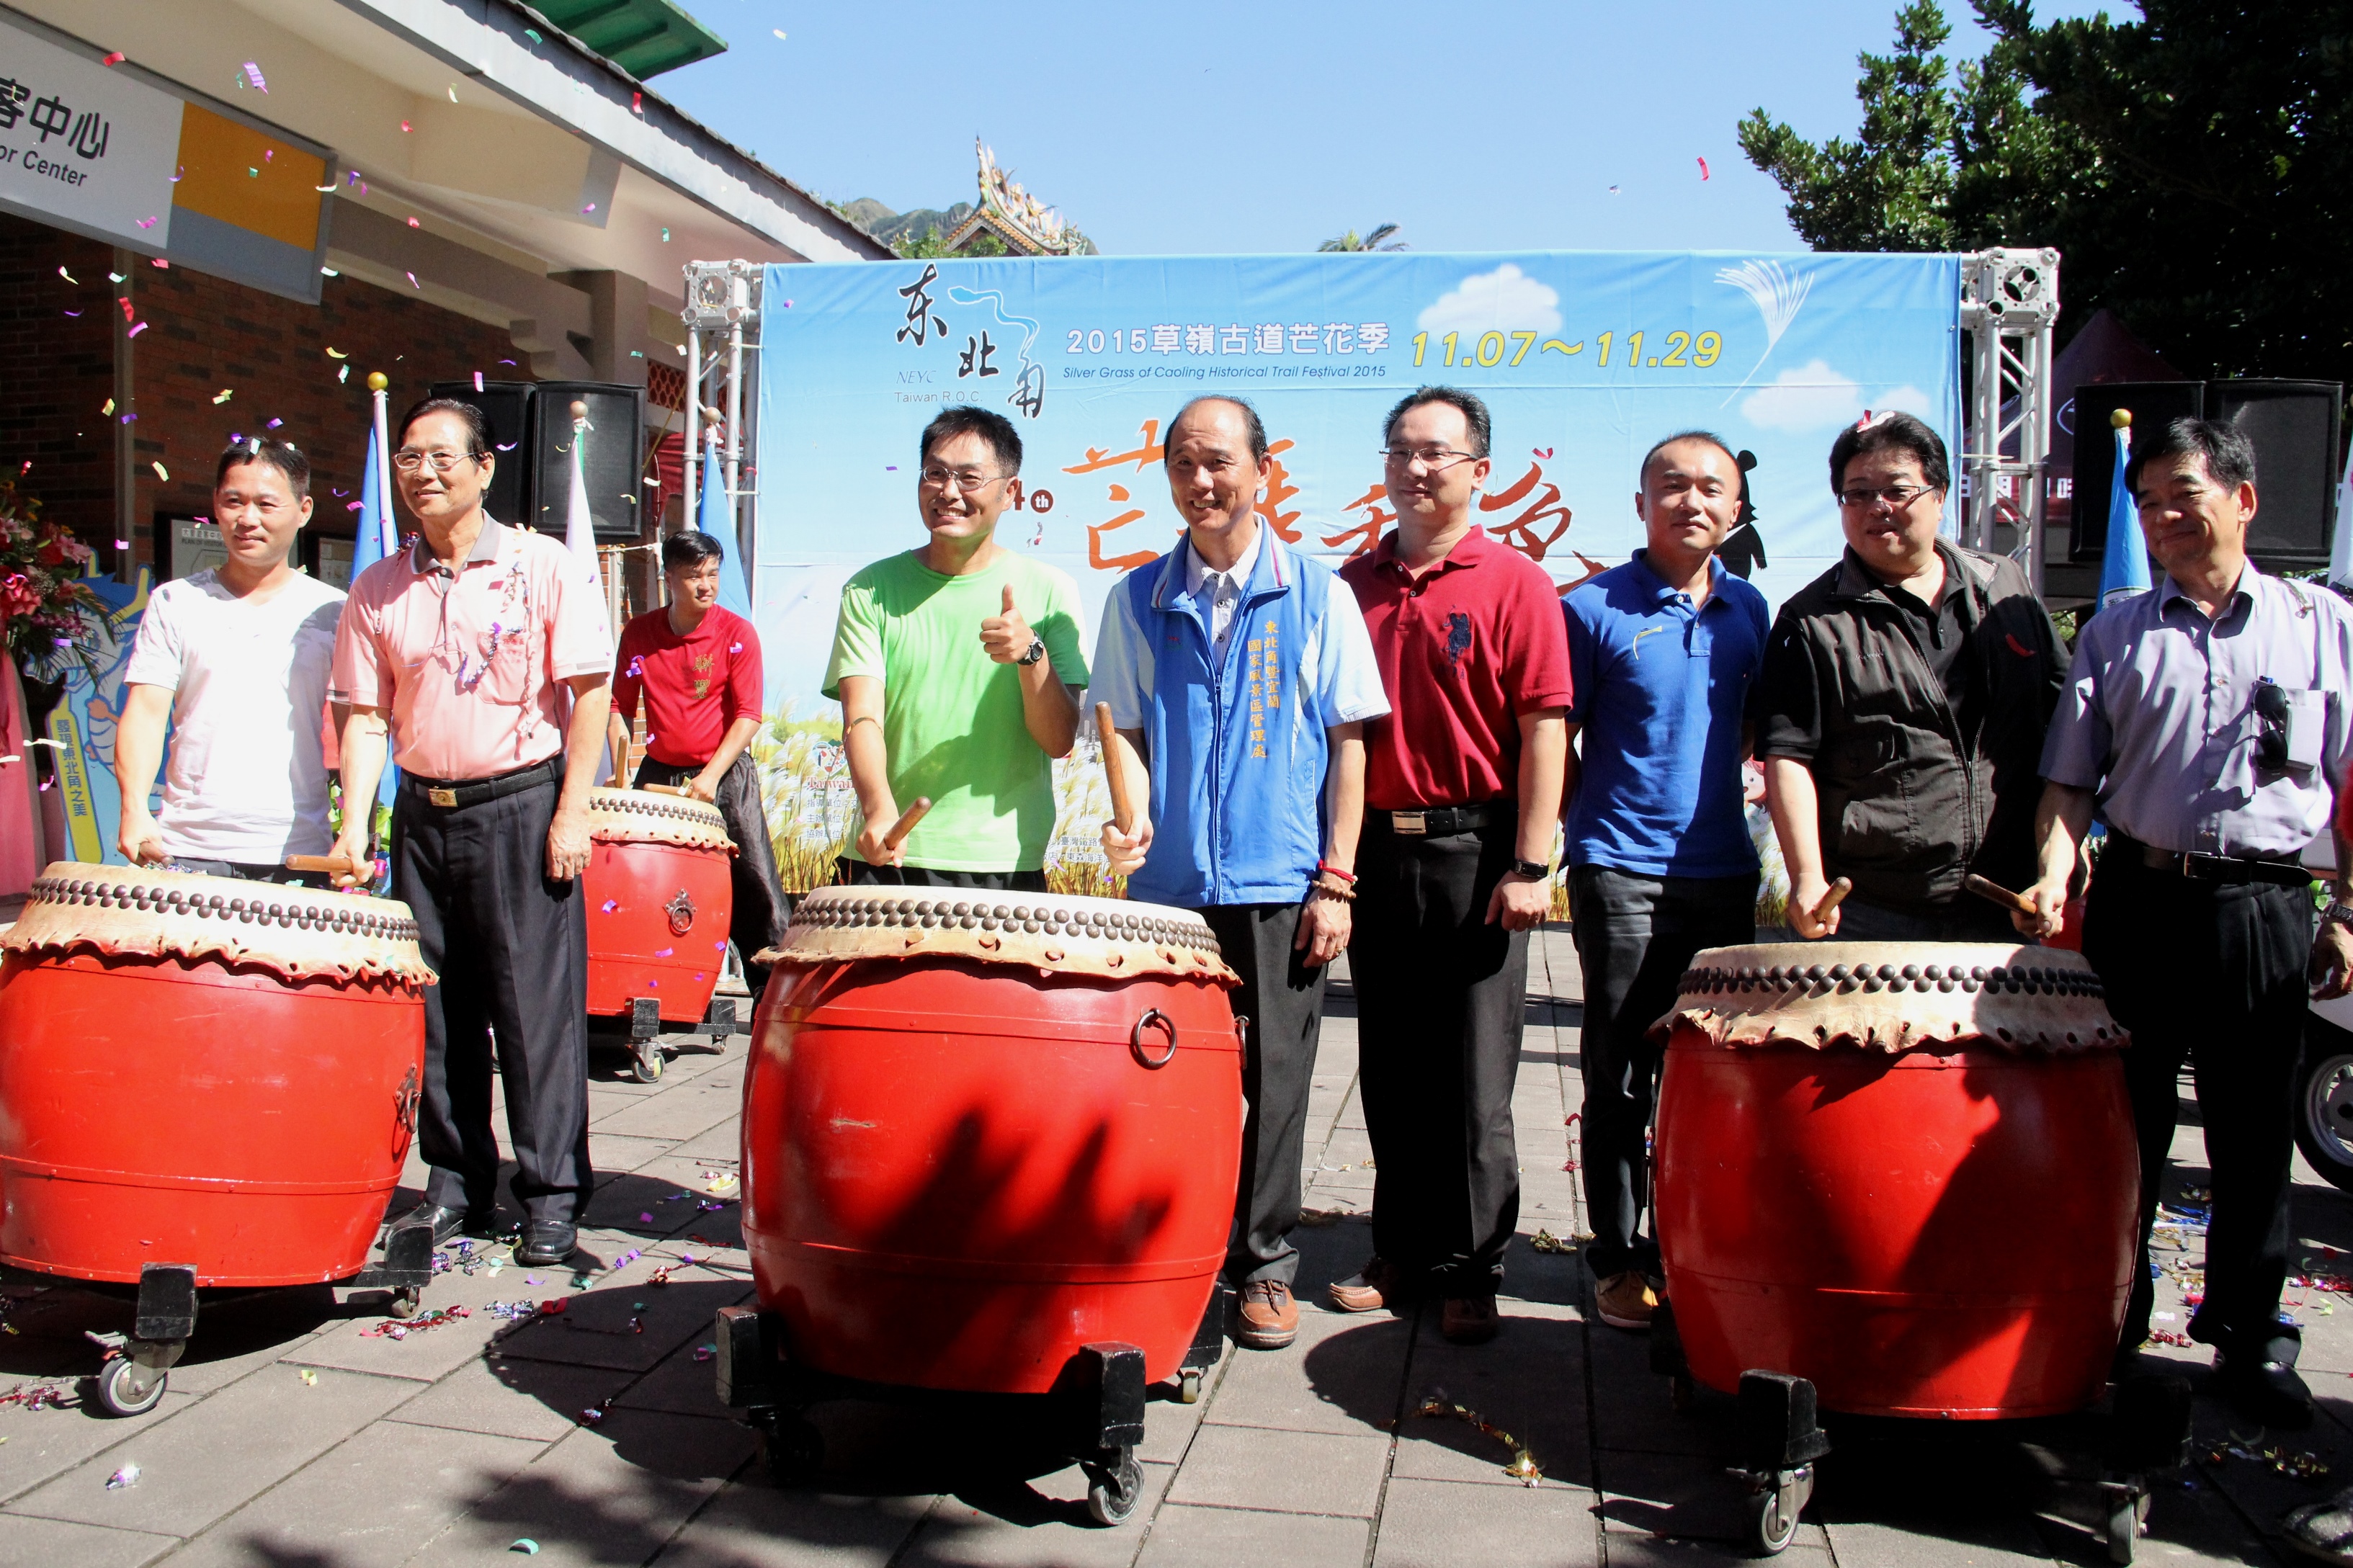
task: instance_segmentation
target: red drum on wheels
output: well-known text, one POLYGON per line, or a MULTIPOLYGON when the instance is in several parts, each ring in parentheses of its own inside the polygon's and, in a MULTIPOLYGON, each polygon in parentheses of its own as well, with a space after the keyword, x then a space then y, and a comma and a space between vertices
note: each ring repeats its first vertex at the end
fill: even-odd
POLYGON ((1150 1379, 1172 1376, 1194 1337, 1222 1263, 1235 1200, 1242 1124, 1241 1047, 1226 990, 1236 982, 1206 924, 1190 912, 1132 902, 1035 894, 837 887, 801 899, 757 1015, 743 1121, 744 1227, 761 1303, 783 1319, 792 1360, 842 1378, 926 1389, 1042 1394, 1089 1342, 1121 1341, 1142 1348, 1150 1379))
POLYGON ((736 851, 717 806, 691 798, 640 791, 599 788, 589 795, 592 851, 583 885, 587 900, 587 1014, 628 1018, 639 997, 656 1001, 661 1021, 683 1025, 702 1023, 723 971, 732 919, 731 858, 736 851))
POLYGON ((434 979, 420 959, 408 907, 399 902, 142 868, 54 863, 34 885, 20 919, 0 939, 0 1263, 71 1279, 132 1283, 148 1264, 194 1263, 198 1286, 273 1286, 348 1279, 361 1271, 396 1185, 412 1135, 424 1054, 423 986, 434 979))
POLYGON ((2137 1234, 2139 1167, 2119 1053, 2127 1037, 2107 1013, 2100 983, 2077 953, 2027 946, 1835 942, 1710 949, 1693 961, 1674 1009, 1653 1028, 1668 1037, 1657 1123, 1657 1223, 1675 1328, 1695 1380, 1729 1390, 1751 1369, 1811 1379, 1822 1407, 1856 1414, 1979 1420, 2078 1411, 2100 1396, 2127 1300, 2137 1234))

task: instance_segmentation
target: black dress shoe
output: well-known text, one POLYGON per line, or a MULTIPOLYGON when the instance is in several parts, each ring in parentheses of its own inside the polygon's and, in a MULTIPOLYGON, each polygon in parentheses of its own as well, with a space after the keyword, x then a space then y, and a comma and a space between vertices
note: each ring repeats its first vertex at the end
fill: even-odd
POLYGON ((2283 1335, 2267 1341, 2255 1350, 2222 1352, 2217 1360, 2215 1390, 2241 1416, 2268 1427, 2296 1429, 2309 1428, 2315 1416, 2312 1394, 2294 1367, 2300 1346, 2298 1339, 2283 1335))
POLYGON ((438 1247, 469 1227, 470 1210, 442 1205, 427 1201, 417 1205, 392 1223, 392 1228, 402 1229, 430 1226, 434 1245, 438 1247))
POLYGON ((517 1263, 540 1266, 558 1266, 568 1260, 576 1249, 576 1226, 571 1222, 533 1220, 530 1223, 525 1237, 516 1247, 513 1256, 517 1263))

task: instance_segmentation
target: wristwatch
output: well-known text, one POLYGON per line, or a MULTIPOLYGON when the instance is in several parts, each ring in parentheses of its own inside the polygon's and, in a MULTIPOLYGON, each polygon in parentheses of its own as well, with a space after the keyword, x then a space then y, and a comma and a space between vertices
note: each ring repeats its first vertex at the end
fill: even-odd
POLYGON ((1514 873, 1533 880, 1544 880, 1550 875, 1550 868, 1544 863, 1515 859, 1510 868, 1514 873))
POLYGON ((2322 910, 2319 919, 2321 924, 2337 923, 2353 927, 2353 903, 2341 900, 2335 900, 2322 910))
POLYGON ((1046 656, 1047 648, 1041 638, 1034 635, 1029 648, 1015 661, 1022 667, 1033 666, 1046 656))

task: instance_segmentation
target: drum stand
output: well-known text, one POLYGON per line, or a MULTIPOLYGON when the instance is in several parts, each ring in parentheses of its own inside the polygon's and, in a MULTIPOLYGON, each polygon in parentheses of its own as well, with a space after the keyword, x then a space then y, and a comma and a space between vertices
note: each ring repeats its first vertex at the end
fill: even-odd
MULTIPOLYGON (((1815 1463, 1831 1449, 1818 1424, 1815 1388, 1807 1378, 1750 1370, 1742 1374, 1737 1391, 1740 1462, 1726 1472, 1745 1488, 1746 1542, 1757 1556, 1775 1556, 1788 1545, 1815 1485, 1815 1463)), ((2192 1400, 2186 1380, 2143 1373, 2118 1384, 2100 1439, 2101 1479, 2095 1484, 2102 1501, 2109 1561, 2117 1565, 2130 1564, 2146 1521, 2154 1479, 2188 1464, 2192 1400)), ((1689 1412, 1697 1403, 1697 1388, 1688 1369, 1670 1304, 1662 1300, 1651 1319, 1648 1348, 1651 1372, 1670 1378, 1674 1409, 1689 1412)), ((2016 1430, 2031 1423, 1999 1424, 2016 1430)))
POLYGON ((659 999, 649 997, 630 998, 630 1013, 626 1021, 628 1047, 632 1058, 631 1074, 638 1081, 649 1084, 660 1080, 667 1062, 663 1038, 708 1037, 717 1049, 739 1027, 736 999, 722 996, 711 1001, 702 1023, 666 1028, 660 1017, 659 999))
MULTIPOLYGON (((85 1336, 107 1353, 96 1380, 98 1403, 111 1416, 139 1415, 155 1408, 165 1392, 169 1370, 180 1361, 194 1332, 198 1310, 197 1266, 191 1264, 146 1264, 136 1286, 85 1280, 0 1264, 0 1281, 53 1286, 66 1284, 116 1297, 135 1289, 132 1327, 129 1332, 85 1331, 85 1336)), ((388 1289, 394 1293, 386 1312, 396 1320, 415 1316, 432 1274, 433 1247, 429 1226, 395 1227, 386 1236, 383 1261, 347 1279, 325 1283, 351 1289, 388 1289)), ((210 1292, 216 1305, 282 1286, 223 1288, 210 1292)))
MULTIPOLYGON (((824 1466, 824 1436, 806 1416, 807 1407, 824 1401, 851 1399, 936 1408, 1044 1400, 1055 1408, 1052 1425, 1061 1451, 1079 1463, 1089 1482, 1087 1510, 1099 1524, 1124 1523, 1141 1500, 1143 1477, 1134 1451, 1144 1436, 1146 1396, 1144 1350, 1121 1341, 1087 1343, 1064 1368, 1052 1392, 1042 1395, 967 1394, 868 1383, 798 1365, 786 1354, 786 1331, 780 1315, 754 1307, 723 1307, 717 1312, 715 1367, 718 1396, 760 1434, 771 1473, 781 1487, 813 1480, 824 1466)), ((1177 1374, 1179 1402, 1198 1403, 1204 1373, 1223 1355, 1223 1326, 1234 1292, 1219 1281, 1177 1374)))

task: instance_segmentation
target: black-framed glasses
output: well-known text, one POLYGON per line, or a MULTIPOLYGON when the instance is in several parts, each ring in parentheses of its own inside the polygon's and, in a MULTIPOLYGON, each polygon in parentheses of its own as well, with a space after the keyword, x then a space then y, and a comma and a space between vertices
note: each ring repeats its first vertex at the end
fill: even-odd
POLYGON ((482 454, 471 451, 462 453, 445 450, 423 451, 403 447, 393 455, 394 468, 404 473, 415 473, 428 460, 437 474, 447 475, 462 460, 480 461, 482 454))
POLYGON ((2284 772, 2288 764, 2290 701, 2286 690, 2266 678, 2255 687, 2253 704, 2257 721, 2256 752, 2258 764, 2265 771, 2284 772))
POLYGON ((1434 445, 1414 447, 1389 447, 1382 448, 1379 454, 1389 466, 1401 468, 1419 461, 1427 471, 1440 471, 1462 461, 1475 460, 1475 455, 1434 445))
POLYGON ((1008 475, 988 476, 976 470, 962 470, 928 467, 920 470, 919 479, 923 488, 934 490, 944 490, 953 483, 962 492, 970 493, 1015 476, 1008 475))
POLYGON ((1869 510, 1883 500, 1891 510, 1901 510, 1923 495, 1929 494, 1932 487, 1914 486, 1894 486, 1883 489, 1858 488, 1840 491, 1836 498, 1841 506, 1853 510, 1869 510))

